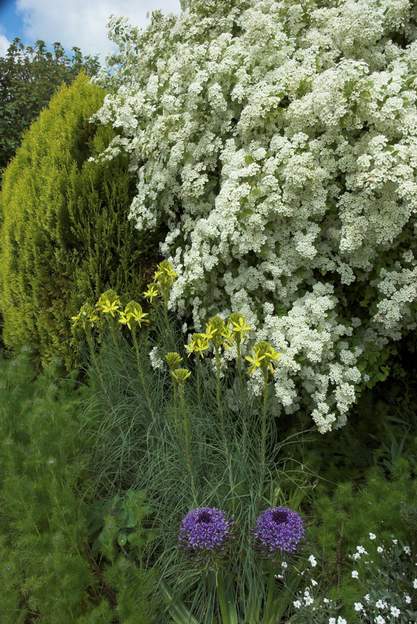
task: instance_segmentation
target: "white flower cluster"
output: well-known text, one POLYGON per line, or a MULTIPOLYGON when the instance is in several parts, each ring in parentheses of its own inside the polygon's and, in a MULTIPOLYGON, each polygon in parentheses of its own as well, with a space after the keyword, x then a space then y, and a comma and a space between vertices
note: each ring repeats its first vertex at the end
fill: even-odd
MULTIPOLYGON (((312 568, 316 568, 318 563, 315 555, 310 555, 307 560, 309 564, 299 570, 297 561, 290 570, 305 578, 305 586, 300 588, 292 601, 294 612, 291 622, 295 624, 348 624, 353 621, 338 614, 341 610, 355 612, 354 622, 381 624, 415 624, 417 617, 417 578, 412 578, 417 565, 417 560, 408 544, 403 544, 397 539, 392 539, 390 543, 377 543, 376 533, 369 532, 366 545, 358 545, 350 557, 360 571, 353 569, 350 574, 358 599, 348 603, 338 599, 330 599, 324 596, 320 581, 314 580, 312 568)), ((286 579, 285 574, 288 564, 279 577, 285 585, 286 579)))
POLYGON ((256 327, 260 337, 268 338, 283 354, 275 391, 283 409, 290 413, 306 402, 321 433, 344 424, 360 383, 372 376, 372 367, 367 365, 369 353, 377 354, 416 325, 417 261, 412 252, 417 229, 417 13, 412 0, 310 0, 301 4, 290 0, 194 0, 183 15, 165 17, 156 12, 145 32, 130 27, 124 19, 111 18, 109 35, 120 47, 116 68, 103 81, 109 92, 96 118, 117 128, 118 136, 103 157, 125 150, 130 154, 130 167, 137 177, 137 191, 129 213, 138 230, 151 230, 162 223, 169 229, 160 251, 172 260, 179 275, 170 302, 181 314, 192 314, 197 328, 211 314, 241 311, 256 327))

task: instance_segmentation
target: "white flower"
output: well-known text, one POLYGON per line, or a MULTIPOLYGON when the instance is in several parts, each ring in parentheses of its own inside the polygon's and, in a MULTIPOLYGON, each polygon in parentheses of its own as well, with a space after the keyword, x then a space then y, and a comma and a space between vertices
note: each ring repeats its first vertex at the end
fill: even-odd
POLYGON ((354 610, 358 612, 362 611, 363 609, 363 607, 362 603, 358 602, 355 602, 354 605, 354 610))
POLYGON ((308 557, 308 560, 310 564, 313 568, 317 566, 317 561, 313 554, 308 557))
POLYGON ((379 546, 377 547, 377 551, 380 555, 383 551, 384 553, 384 548, 383 546, 379 546))
POLYGON ((411 555, 411 550, 410 546, 406 545, 403 548, 404 553, 408 555, 411 555))
POLYGON ((374 540, 376 539, 376 535, 374 533, 370 532, 369 534, 369 538, 370 540, 374 540))
POLYGON ((416 589, 417 589, 417 579, 416 577, 413 581, 413 588, 416 589))
POLYGON ((378 600, 375 604, 376 608, 381 609, 385 609, 387 607, 387 603, 386 602, 382 600, 378 600))
POLYGON ((336 624, 336 618, 332 617, 330 617, 328 621, 328 624, 336 624))
POLYGON ((150 351, 149 356, 152 368, 155 370, 162 370, 164 367, 164 363, 161 357, 160 356, 158 347, 156 346, 150 351))
POLYGON ((398 539, 392 539, 392 543, 395 545, 399 544, 398 543, 398 539))
POLYGON ((284 569, 287 569, 288 567, 288 563, 284 561, 281 563, 281 567, 284 569))
POLYGON ((364 600, 367 602, 371 601, 370 600, 370 596, 371 595, 367 594, 364 596, 364 600))
POLYGON ((360 545, 356 547, 357 553, 360 555, 364 554, 368 554, 365 548, 361 545, 360 545))
POLYGON ((411 598, 407 593, 406 595, 405 593, 404 598, 406 604, 410 604, 411 602, 411 598))
POLYGON ((297 609, 300 609, 302 605, 301 601, 297 599, 293 602, 293 606, 297 609))
POLYGON ((398 618, 401 612, 397 607, 393 606, 392 605, 390 610, 391 614, 394 618, 398 618))
POLYGON ((347 623, 346 619, 341 617, 340 615, 337 620, 337 624, 347 624, 347 623))
POLYGON ((318 583, 315 579, 311 579, 311 585, 314 587, 318 585, 318 583))
POLYGON ((384 617, 380 615, 378 615, 375 619, 375 624, 385 624, 385 622, 386 622, 384 617))
POLYGON ((351 577, 355 579, 358 579, 359 577, 358 571, 354 570, 353 570, 351 574, 351 577))

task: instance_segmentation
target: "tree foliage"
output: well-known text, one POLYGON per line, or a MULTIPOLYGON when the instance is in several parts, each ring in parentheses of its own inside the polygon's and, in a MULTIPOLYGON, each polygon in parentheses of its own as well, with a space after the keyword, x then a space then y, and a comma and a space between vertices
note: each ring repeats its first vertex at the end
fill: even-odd
POLYGON ((97 58, 89 56, 83 56, 79 48, 74 47, 72 56, 68 56, 59 41, 53 44, 53 50, 49 51, 43 41, 38 40, 34 46, 25 46, 17 37, 10 45, 5 56, 0 58, 0 175, 2 170, 11 159, 20 143, 22 135, 39 113, 48 103, 53 94, 62 83, 70 83, 82 69, 88 74, 94 74, 98 68, 97 58))
POLYGON ((137 294, 141 281, 141 264, 143 256, 151 255, 152 243, 140 246, 132 225, 127 220, 127 211, 133 191, 125 157, 106 163, 89 162, 89 158, 104 149, 115 134, 112 129, 91 124, 89 119, 103 101, 104 93, 100 88, 91 84, 85 75, 80 75, 72 85, 63 87, 29 130, 13 161, 6 170, 0 204, 2 214, 0 263, 1 309, 4 319, 3 337, 7 346, 15 347, 28 342, 39 351, 44 362, 54 355, 61 355, 69 367, 73 360, 69 319, 86 299, 95 299, 109 284, 130 295, 137 294))

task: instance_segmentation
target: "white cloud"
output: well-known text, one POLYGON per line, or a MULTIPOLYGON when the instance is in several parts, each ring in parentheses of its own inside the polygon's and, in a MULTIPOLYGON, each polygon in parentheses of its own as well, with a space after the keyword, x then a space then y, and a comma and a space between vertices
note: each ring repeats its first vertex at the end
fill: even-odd
POLYGON ((17 9, 24 19, 24 37, 31 40, 42 39, 49 43, 59 40, 67 49, 77 45, 85 53, 106 55, 112 51, 112 45, 107 38, 106 25, 108 17, 112 14, 127 16, 134 25, 145 26, 148 20, 147 15, 151 10, 160 9, 164 12, 179 12, 179 0, 17 0, 17 9))
POLYGON ((9 41, 4 35, 0 34, 0 56, 5 56, 6 53, 10 43, 9 41))

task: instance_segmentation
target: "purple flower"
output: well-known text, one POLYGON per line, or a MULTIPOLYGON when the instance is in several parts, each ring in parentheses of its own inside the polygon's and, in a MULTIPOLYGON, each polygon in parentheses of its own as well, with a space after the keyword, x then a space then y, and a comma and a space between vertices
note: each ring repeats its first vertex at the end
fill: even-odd
POLYGON ((286 507, 272 507, 260 514, 257 519, 254 534, 257 544, 265 551, 270 554, 274 554, 278 551, 290 553, 295 552, 300 541, 304 535, 304 527, 302 518, 299 514, 286 507))
POLYGON ((225 544, 230 536, 233 522, 227 518, 224 512, 218 509, 209 507, 202 507, 190 510, 181 522, 179 534, 179 541, 182 546, 192 551, 209 551, 220 550, 225 544))

